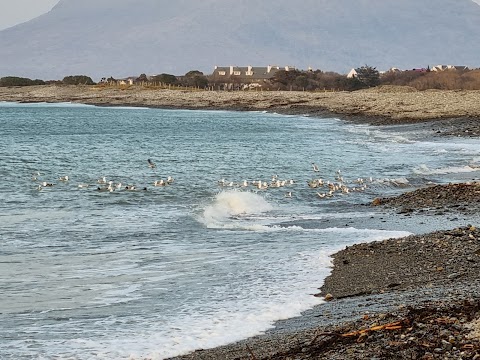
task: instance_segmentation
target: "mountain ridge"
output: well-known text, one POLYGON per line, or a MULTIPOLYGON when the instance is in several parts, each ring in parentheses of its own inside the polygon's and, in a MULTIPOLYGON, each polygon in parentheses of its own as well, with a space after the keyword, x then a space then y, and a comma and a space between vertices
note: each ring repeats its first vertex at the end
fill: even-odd
POLYGON ((299 0, 293 6, 291 1, 279 0, 272 2, 221 0, 178 0, 174 3, 164 0, 62 0, 50 12, 28 22, 0 31, 0 77, 12 75, 51 79, 60 79, 67 75, 84 74, 96 78, 113 76, 120 77, 143 73, 154 74, 163 72, 181 75, 194 68, 210 74, 215 65, 264 66, 269 64, 286 65, 346 73, 350 68, 368 64, 381 69, 396 67, 405 69, 443 63, 480 67, 480 51, 473 46, 480 35, 480 6, 469 0, 404 0, 400 2, 389 0, 299 0))

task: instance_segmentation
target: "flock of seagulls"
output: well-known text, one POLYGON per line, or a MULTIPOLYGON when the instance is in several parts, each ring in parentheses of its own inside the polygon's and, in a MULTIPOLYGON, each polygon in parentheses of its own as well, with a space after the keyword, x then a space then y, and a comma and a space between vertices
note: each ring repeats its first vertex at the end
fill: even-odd
MULTIPOLYGON (((116 183, 111 180, 107 180, 107 176, 101 176, 94 184, 90 183, 82 183, 78 184, 78 189, 86 189, 90 187, 94 187, 96 191, 103 192, 111 192, 124 190, 129 191, 146 191, 148 187, 137 187, 136 185, 128 184, 123 184, 120 182, 116 183)), ((41 176, 40 172, 35 172, 32 176, 32 181, 39 182, 37 186, 37 190, 41 191, 45 188, 52 187, 57 184, 52 182, 40 181, 39 178, 41 176)), ((151 184, 155 187, 158 187, 170 185, 174 183, 174 178, 171 176, 169 176, 165 179, 156 180, 151 184)), ((57 179, 59 182, 66 183, 70 181, 69 175, 64 175, 66 176, 61 176, 57 179)), ((156 164, 150 159, 147 159, 148 167, 152 169, 156 168, 156 164)))
MULTIPOLYGON (((317 189, 316 193, 319 198, 330 198, 339 194, 348 194, 354 192, 361 192, 366 190, 368 186, 368 182, 373 183, 373 178, 366 179, 360 178, 347 182, 341 174, 341 170, 337 170, 335 180, 333 181, 320 178, 314 178, 307 181, 308 188, 317 189)), ((229 181, 223 178, 217 184, 222 187, 239 188, 246 188, 251 187, 257 190, 264 190, 287 187, 298 183, 292 179, 280 179, 277 175, 273 175, 270 181, 256 180, 250 182, 245 180, 239 182, 229 181)), ((312 162, 312 168, 314 173, 319 173, 320 169, 318 165, 312 162)), ((293 191, 287 191, 284 196, 287 198, 293 198, 293 191)))
MULTIPOLYGON (((306 181, 308 188, 315 189, 318 198, 330 198, 339 194, 345 195, 354 192, 358 192, 365 191, 368 187, 367 183, 373 183, 371 176, 369 179, 358 178, 354 180, 346 181, 342 175, 341 171, 337 170, 335 178, 331 180, 315 177, 310 180, 306 181)), ((273 189, 288 188, 299 183, 293 179, 282 179, 277 175, 273 175, 270 180, 266 181, 260 179, 251 181, 243 180, 239 182, 229 181, 224 178, 218 181, 218 186, 228 188, 252 189, 255 191, 273 189)), ((82 183, 78 184, 78 189, 85 189, 90 187, 94 187, 96 191, 102 192, 129 191, 146 191, 148 187, 138 187, 132 184, 123 184, 112 180, 108 180, 106 176, 102 176, 94 184, 90 183, 82 183)), ((150 184, 154 187, 164 187, 172 185, 175 181, 173 177, 169 176, 165 179, 159 179, 150 184)), ((39 180, 40 173, 36 172, 32 176, 33 181, 39 182, 37 189, 42 190, 48 187, 53 187, 55 183, 39 180)), ((56 179, 60 182, 66 183, 71 180, 67 174, 56 179)), ((314 174, 320 173, 320 168, 316 163, 312 163, 312 169, 314 174)), ((285 198, 290 198, 294 197, 294 193, 291 188, 284 194, 285 198)), ((148 168, 155 169, 156 165, 151 159, 147 159, 148 168)))

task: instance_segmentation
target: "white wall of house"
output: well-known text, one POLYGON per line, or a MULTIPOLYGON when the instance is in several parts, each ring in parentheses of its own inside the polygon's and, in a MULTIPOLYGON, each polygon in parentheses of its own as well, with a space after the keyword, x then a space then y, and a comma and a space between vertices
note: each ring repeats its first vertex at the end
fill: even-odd
POLYGON ((347 74, 347 78, 353 78, 357 77, 357 73, 355 69, 351 69, 351 71, 347 74))

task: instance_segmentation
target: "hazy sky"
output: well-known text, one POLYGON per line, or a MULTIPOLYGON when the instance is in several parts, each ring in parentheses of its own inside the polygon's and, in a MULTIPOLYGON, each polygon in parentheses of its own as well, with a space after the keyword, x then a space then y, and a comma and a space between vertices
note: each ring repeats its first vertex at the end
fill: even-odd
MULTIPOLYGON (((29 20, 49 11, 53 6, 59 2, 59 0, 0 0, 0 30, 29 20)), ((480 4, 480 0, 472 0, 474 1, 480 4)))
POLYGON ((47 12, 52 9, 53 6, 59 2, 59 0, 0 0, 0 30, 27 21, 47 12))

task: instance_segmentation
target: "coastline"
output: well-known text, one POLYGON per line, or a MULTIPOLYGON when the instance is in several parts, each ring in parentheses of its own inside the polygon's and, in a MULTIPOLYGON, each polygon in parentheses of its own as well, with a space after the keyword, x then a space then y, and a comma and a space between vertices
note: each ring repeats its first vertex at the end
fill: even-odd
POLYGON ((45 85, 25 87, 0 87, 0 101, 27 103, 36 102, 69 102, 103 106, 122 106, 179 109, 249 111, 264 111, 318 117, 335 117, 352 122, 375 125, 428 124, 432 126, 432 134, 441 134, 459 136, 480 136, 480 91, 442 91, 436 90, 418 91, 409 87, 385 86, 352 92, 309 92, 287 91, 238 91, 234 92, 222 91, 153 89, 136 86, 122 87, 45 85))
MULTIPOLYGON (((201 349, 189 354, 171 358, 175 360, 240 359, 373 359, 476 359, 480 357, 480 253, 480 230, 469 222, 480 223, 480 182, 474 182, 466 193, 473 196, 468 207, 452 210, 454 216, 458 216, 465 225, 447 230, 439 230, 429 233, 353 245, 333 254, 333 269, 316 295, 329 300, 305 312, 301 316, 276 322, 273 328, 260 335, 231 344, 210 349, 201 349), (381 326, 401 322, 395 329, 385 330, 381 326), (380 327, 378 331, 368 330, 380 327)), ((445 215, 432 212, 428 216, 436 218, 438 222, 451 221, 445 215)), ((439 189, 432 187, 429 196, 435 199, 439 189)), ((456 205, 455 194, 451 195, 449 206, 456 205)), ((424 195, 425 189, 411 192, 420 197, 424 195)), ((392 213, 392 217, 411 216, 400 213, 392 213)), ((414 211, 428 211, 422 206, 418 206, 414 211)), ((414 206, 416 200, 414 194, 409 205, 414 206)), ((404 194, 390 199, 395 203, 404 194)), ((447 189, 458 185, 451 184, 442 186, 447 189)))
MULTIPOLYGON (((421 309, 438 310, 439 318, 457 318, 451 323, 458 326, 457 332, 463 336, 469 332, 467 325, 480 316, 480 277, 480 233, 476 226, 480 226, 478 219, 480 186, 474 182, 463 198, 449 188, 439 189, 432 186, 410 198, 401 194, 394 200, 382 200, 378 205, 396 212, 395 216, 414 216, 418 213, 427 213, 445 228, 432 233, 368 244, 359 244, 334 254, 334 268, 321 289, 321 297, 331 293, 334 299, 304 313, 302 317, 276 322, 275 328, 262 335, 233 344, 212 349, 199 351, 174 359, 302 359, 323 357, 333 359, 389 358, 395 354, 400 358, 450 358, 471 358, 480 353, 480 338, 455 340, 450 347, 440 341, 448 341, 453 331, 438 339, 439 344, 424 346, 415 331, 429 332, 429 323, 422 330, 410 324, 386 335, 382 332, 343 339, 337 335, 401 319, 414 318, 412 314, 421 309), (464 221, 464 227, 449 229, 445 216, 459 213, 464 221), (400 356, 400 349, 416 349, 416 357, 400 356), (444 189, 443 204, 434 203, 444 189), (378 353, 379 348, 392 347, 385 353, 378 353), (461 318, 468 308, 471 316, 461 318), (319 337, 319 333, 335 334, 319 337)), ((261 111, 314 116, 332 116, 356 123, 380 125, 420 124, 431 130, 432 135, 480 137, 480 92, 425 92, 413 97, 416 92, 388 91, 381 93, 369 90, 352 93, 253 92, 235 93, 193 91, 96 89, 91 87, 48 87, 0 89, 0 101, 31 102, 71 102, 105 106, 134 106, 182 109, 261 111), (434 113, 430 106, 434 104, 441 108, 434 113)), ((448 323, 437 332, 448 330, 448 323)))

